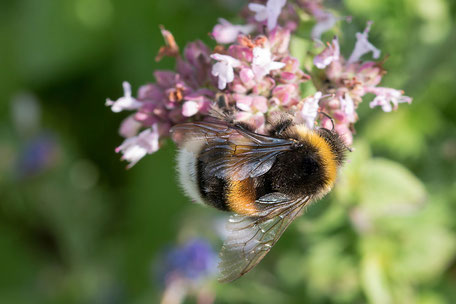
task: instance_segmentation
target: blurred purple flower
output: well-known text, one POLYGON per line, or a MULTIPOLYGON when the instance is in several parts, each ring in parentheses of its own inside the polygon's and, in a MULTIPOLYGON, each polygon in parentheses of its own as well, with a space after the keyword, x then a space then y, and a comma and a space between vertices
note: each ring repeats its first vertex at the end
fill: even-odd
POLYGON ((191 239, 181 246, 171 248, 164 254, 163 259, 159 263, 159 274, 162 280, 166 285, 177 279, 182 279, 197 282, 215 274, 217 269, 217 264, 218 258, 210 243, 206 240, 202 239, 191 239))
POLYGON ((41 134, 27 141, 19 154, 17 162, 17 170, 19 178, 31 177, 40 174, 53 166, 57 161, 59 157, 59 145, 55 138, 52 134, 41 134))

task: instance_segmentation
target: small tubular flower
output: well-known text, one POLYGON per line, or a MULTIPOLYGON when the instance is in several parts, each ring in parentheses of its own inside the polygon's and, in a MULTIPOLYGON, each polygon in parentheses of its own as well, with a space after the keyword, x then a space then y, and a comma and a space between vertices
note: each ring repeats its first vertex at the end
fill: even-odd
POLYGON ((368 34, 370 30, 372 22, 368 22, 368 23, 363 33, 359 33, 359 31, 356 35, 357 40, 353 51, 351 55, 348 60, 348 63, 353 63, 357 61, 365 54, 369 52, 373 53, 372 57, 377 60, 380 56, 381 51, 378 49, 368 41, 368 34))
POLYGON ((138 135, 133 137, 127 138, 120 146, 115 149, 117 153, 121 152, 123 154, 122 159, 131 163, 126 167, 129 168, 133 166, 141 159, 147 154, 153 153, 159 149, 159 136, 158 127, 156 124, 149 128, 143 131, 138 135))
POLYGON ((272 60, 272 56, 271 51, 267 48, 255 47, 253 50, 253 56, 252 69, 256 77, 259 79, 268 74, 273 70, 282 69, 285 65, 285 63, 274 61, 272 60))
POLYGON ((105 104, 106 106, 110 106, 112 111, 118 113, 116 112, 120 112, 124 110, 133 110, 137 109, 141 107, 142 103, 138 101, 133 97, 132 96, 131 86, 128 82, 124 81, 123 84, 124 96, 119 98, 117 101, 112 101, 111 99, 107 99, 105 104))
POLYGON ((402 90, 398 90, 390 88, 378 87, 370 89, 368 91, 377 95, 372 102, 368 105, 372 108, 380 106, 384 112, 390 112, 393 110, 397 110, 399 103, 412 103, 412 98, 408 96, 404 96, 402 90))
POLYGON ((305 98, 298 106, 298 111, 296 111, 296 117, 299 122, 306 123, 307 127, 311 129, 314 128, 315 120, 317 116, 319 107, 319 102, 322 97, 322 92, 317 92, 312 96, 305 98))
POLYGON ((218 61, 218 62, 213 65, 212 71, 212 75, 218 78, 218 88, 221 90, 225 89, 226 85, 234 80, 234 68, 241 67, 241 62, 233 57, 216 53, 211 55, 211 58, 218 61))
POLYGON ((322 69, 323 69, 334 61, 340 60, 339 59, 340 53, 340 49, 338 39, 339 38, 335 37, 332 42, 331 44, 327 43, 327 47, 318 55, 314 57, 314 63, 317 68, 322 69))
POLYGON ((266 5, 256 3, 252 3, 248 5, 250 10, 255 13, 255 20, 259 22, 267 21, 267 26, 269 31, 273 30, 277 26, 277 21, 281 13, 282 9, 286 5, 286 0, 268 0, 266 5))

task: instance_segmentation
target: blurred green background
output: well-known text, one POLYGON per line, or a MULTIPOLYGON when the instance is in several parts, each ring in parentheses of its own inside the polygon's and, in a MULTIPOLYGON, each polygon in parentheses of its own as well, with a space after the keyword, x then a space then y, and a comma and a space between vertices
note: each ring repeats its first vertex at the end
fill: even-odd
MULTIPOLYGON (((155 277, 153 268, 164 247, 191 236, 209 237, 217 250, 220 244, 207 227, 221 214, 189 203, 177 188, 173 160, 176 148, 170 143, 128 171, 113 150, 123 139, 116 132, 125 113, 114 114, 103 104, 107 97, 115 99, 122 95, 122 81, 128 80, 135 90, 144 83, 153 81, 152 72, 157 69, 173 68, 174 62, 170 58, 156 64, 154 58, 163 41, 157 25, 163 24, 172 32, 181 48, 190 40, 201 39, 214 47, 208 34, 219 17, 234 20, 242 1, 139 0, 135 1, 105 0, 18 0, 0 1, 0 303, 157 303, 163 289, 155 277)), ((217 303, 456 303, 456 20, 456 3, 451 0, 347 0, 327 2, 327 6, 353 18, 353 23, 342 23, 342 49, 347 54, 352 47, 355 32, 363 29, 367 20, 375 20, 369 39, 386 54, 390 55, 385 64, 387 71, 382 85, 403 89, 414 101, 389 114, 369 109, 367 100, 360 106, 355 148, 335 190, 330 196, 314 206, 291 227, 264 261, 249 275, 231 284, 222 285, 209 281, 208 286, 216 295, 217 303)), ((190 296, 189 303, 197 301, 190 296)))

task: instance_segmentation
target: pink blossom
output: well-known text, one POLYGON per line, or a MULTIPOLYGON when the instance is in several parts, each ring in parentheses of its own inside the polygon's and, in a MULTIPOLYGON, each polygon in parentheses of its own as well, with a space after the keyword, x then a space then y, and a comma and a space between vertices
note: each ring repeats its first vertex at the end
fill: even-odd
POLYGON ((246 122, 255 129, 256 132, 261 134, 265 134, 265 123, 266 121, 263 113, 259 112, 255 113, 242 111, 240 111, 236 113, 234 118, 238 121, 242 121, 246 122))
POLYGON ((291 31, 288 29, 283 28, 278 26, 273 30, 269 33, 268 37, 271 51, 275 54, 281 54, 285 55, 289 54, 289 46, 291 38, 291 31))
POLYGON ((281 84, 283 85, 278 85, 273 89, 272 94, 273 98, 274 98, 276 103, 282 106, 284 106, 289 107, 298 103, 299 93, 298 85, 296 84, 281 84))
POLYGON ((253 54, 252 49, 246 46, 237 44, 232 44, 228 49, 228 55, 237 59, 240 61, 247 62, 251 62, 253 58, 253 54))
POLYGON ((233 57, 227 55, 223 55, 216 53, 211 55, 211 59, 212 58, 219 61, 213 65, 212 71, 212 75, 218 78, 218 86, 221 91, 226 87, 226 85, 234 80, 234 68, 241 66, 241 62, 233 57))
POLYGON ((204 88, 198 91, 185 97, 185 101, 182 106, 182 115, 185 117, 190 117, 195 115, 198 113, 204 114, 204 115, 208 113, 211 107, 212 101, 202 93, 204 93, 204 88))
POLYGON ((323 69, 334 61, 340 60, 339 59, 340 53, 340 49, 337 37, 335 37, 332 42, 332 44, 327 43, 327 46, 319 55, 315 56, 314 61, 315 66, 320 69, 323 69))
POLYGON ((270 31, 276 27, 278 19, 282 10, 286 3, 286 0, 268 0, 266 5, 256 3, 252 3, 248 5, 249 9, 255 13, 255 20, 259 22, 267 21, 267 26, 270 31))
POLYGON ((357 61, 365 54, 369 52, 373 52, 373 57, 374 59, 378 59, 381 51, 378 49, 368 41, 368 33, 369 33, 372 22, 368 22, 368 23, 363 33, 356 33, 357 42, 356 43, 353 51, 349 59, 348 58, 348 63, 353 63, 357 61))
POLYGON ((182 107, 182 112, 183 116, 188 117, 190 117, 198 113, 199 107, 198 103, 196 101, 190 100, 185 102, 184 103, 182 107))
POLYGON ((105 105, 107 106, 111 106, 111 110, 114 112, 120 112, 124 110, 133 110, 137 109, 141 107, 142 103, 138 101, 133 97, 132 96, 131 86, 128 82, 124 81, 123 83, 124 95, 125 96, 121 97, 116 101, 112 101, 111 99, 107 99, 105 105))
POLYGON ((125 138, 127 138, 135 136, 138 132, 142 126, 142 125, 143 124, 135 119, 135 115, 134 114, 129 116, 123 120, 119 129, 119 134, 125 138))
POLYGON ((240 79, 244 85, 248 87, 253 87, 255 84, 254 76, 255 78, 255 76, 252 70, 248 68, 242 68, 239 74, 240 79))
POLYGON ((254 47, 253 52, 253 56, 252 69, 256 77, 259 79, 266 75, 270 73, 270 71, 283 68, 285 65, 285 63, 274 61, 271 59, 272 55, 270 50, 267 48, 254 47))
POLYGON ((257 113, 255 112, 266 113, 268 110, 267 99, 263 96, 250 96, 252 95, 247 96, 243 95, 245 96, 235 96, 236 100, 236 105, 240 110, 248 112, 257 113))
POLYGON ((399 103, 412 103, 412 98, 408 96, 404 96, 402 90, 398 90, 390 88, 377 87, 375 88, 370 88, 367 92, 373 93, 377 95, 374 99, 369 105, 372 109, 377 106, 381 106, 382 110, 385 112, 390 112, 397 109, 399 103))
POLYGON ((255 26, 251 24, 243 25, 233 25, 228 21, 222 18, 219 18, 219 23, 213 28, 212 35, 217 42, 217 43, 226 44, 235 42, 239 34, 250 34, 255 28, 255 26))
POLYGON ((142 131, 139 135, 125 139, 125 140, 120 146, 116 148, 116 153, 122 152, 122 159, 126 160, 131 163, 126 168, 130 168, 133 166, 142 158, 147 154, 153 153, 159 149, 159 134, 157 125, 155 123, 152 127, 142 131))
POLYGON ((315 96, 310 96, 304 99, 298 106, 298 110, 296 114, 297 121, 301 123, 305 123, 309 129, 313 129, 314 127, 315 120, 317 116, 319 107, 319 102, 322 97, 322 92, 318 92, 313 95, 315 96))

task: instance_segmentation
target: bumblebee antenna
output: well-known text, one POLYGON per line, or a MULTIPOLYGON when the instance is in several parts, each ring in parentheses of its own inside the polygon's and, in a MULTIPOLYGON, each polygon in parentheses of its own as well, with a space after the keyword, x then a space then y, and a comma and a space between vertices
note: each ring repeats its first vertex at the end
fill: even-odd
POLYGON ((332 128, 331 131, 334 132, 335 127, 335 123, 333 118, 328 114, 324 112, 320 111, 319 112, 319 113, 328 118, 328 120, 329 118, 332 124, 332 128))

